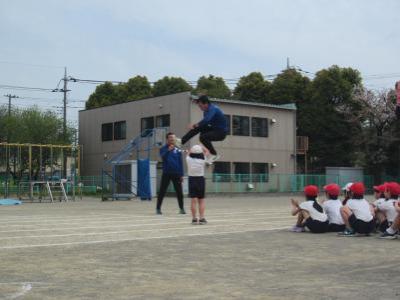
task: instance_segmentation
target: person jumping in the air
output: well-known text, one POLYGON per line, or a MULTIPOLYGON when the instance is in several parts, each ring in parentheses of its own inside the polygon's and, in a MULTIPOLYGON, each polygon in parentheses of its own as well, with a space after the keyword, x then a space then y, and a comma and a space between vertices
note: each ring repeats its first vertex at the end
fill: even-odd
POLYGON ((195 124, 190 125, 190 131, 183 136, 181 141, 182 145, 184 144, 200 132, 200 139, 201 143, 205 146, 210 153, 209 157, 207 159, 208 164, 211 164, 220 158, 211 142, 214 141, 223 141, 226 137, 228 131, 227 124, 223 111, 219 107, 215 105, 210 102, 208 97, 202 94, 195 102, 204 113, 204 116, 202 120, 195 124))

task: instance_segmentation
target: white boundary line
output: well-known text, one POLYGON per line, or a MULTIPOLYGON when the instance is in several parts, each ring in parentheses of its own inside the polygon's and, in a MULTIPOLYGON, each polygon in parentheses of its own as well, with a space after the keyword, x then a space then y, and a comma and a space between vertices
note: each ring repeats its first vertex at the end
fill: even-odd
POLYGON ((145 237, 141 237, 125 239, 98 240, 96 241, 72 242, 65 243, 47 244, 26 245, 14 246, 6 246, 0 247, 0 250, 13 249, 33 248, 40 247, 68 246, 75 245, 84 245, 106 243, 114 243, 130 241, 146 240, 175 238, 184 237, 204 236, 215 235, 220 235, 241 233, 248 232, 265 232, 285 229, 288 227, 280 227, 265 229, 254 229, 246 230, 230 231, 206 233, 201 233, 182 235, 171 235, 163 236, 145 237))
MULTIPOLYGON (((68 218, 68 216, 64 216, 54 217, 43 215, 36 217, 30 217, 30 219, 25 216, 21 216, 21 218, 5 219, 0 217, 0 224, 7 224, 11 222, 30 223, 44 220, 57 222, 59 220, 66 220, 70 221, 75 220, 84 220, 100 218, 104 217, 109 218, 147 218, 156 217, 156 214, 148 215, 136 215, 133 213, 131 214, 121 214, 105 215, 101 214, 97 215, 89 215, 85 216, 68 218)), ((285 210, 256 210, 252 211, 248 211, 226 212, 211 212, 217 215, 224 215, 245 214, 256 214, 260 213, 262 214, 267 213, 274 214, 285 213, 285 210)), ((169 215, 163 215, 157 217, 164 217, 169 218, 169 215)))
MULTIPOLYGON (((56 234, 50 235, 23 236, 1 237, 0 236, 0 240, 22 239, 39 238, 53 238, 75 236, 90 236, 101 235, 120 234, 142 232, 153 232, 175 230, 205 230, 209 228, 217 228, 230 226, 231 227, 246 225, 247 226, 270 225, 283 225, 287 222, 261 222, 257 223, 234 223, 215 225, 204 225, 206 226, 199 225, 193 226, 195 225, 189 225, 186 227, 174 227, 162 228, 142 229, 130 230, 114 231, 104 232, 82 233, 56 234)), ((186 221, 184 224, 188 224, 186 221)))
MULTIPOLYGON (((136 223, 135 220, 119 221, 103 222, 99 221, 93 223, 101 223, 98 227, 94 224, 88 224, 93 226, 79 226, 80 225, 85 225, 85 222, 78 224, 76 224, 77 226, 70 227, 56 228, 58 227, 50 228, 21 229, 0 230, 0 233, 23 232, 46 231, 58 231, 69 230, 92 229, 114 228, 123 227, 129 227, 152 226, 163 225, 184 224, 188 224, 190 223, 186 217, 184 222, 182 218, 175 219, 168 219, 142 220, 153 222, 151 223, 136 223), (114 225, 110 224, 111 222, 115 224, 116 223, 120 224, 114 225), (172 221, 177 220, 173 222, 164 222, 167 221, 172 221)), ((281 217, 279 216, 273 217, 269 216, 266 218, 263 217, 266 215, 260 215, 260 216, 249 218, 222 219, 218 219, 208 218, 213 222, 217 222, 228 221, 232 222, 244 220, 253 221, 262 220, 289 220, 294 219, 290 216, 281 217)), ((10 227, 23 226, 29 226, 27 225, 9 225, 10 227)), ((48 224, 39 224, 34 226, 40 226, 42 227, 48 224)), ((51 224, 55 226, 60 224, 51 224)), ((72 224, 66 223, 70 226, 72 224)))
MULTIPOLYGON (((1 231, 0 233, 22 232, 49 231, 75 230, 82 229, 88 229, 103 230, 105 227, 91 226, 87 227, 72 227, 60 229, 56 228, 31 229, 1 231)), ((175 222, 153 223, 136 224, 118 225, 111 225, 106 227, 106 228, 143 227, 149 226, 168 225, 180 225, 178 224, 187 225, 191 224, 185 220, 181 222, 175 222)), ((213 219, 211 223, 218 222, 225 222, 230 221, 230 224, 236 225, 234 224, 241 221, 254 221, 254 218, 251 219, 243 218, 241 219, 232 220, 222 219, 213 219)), ((24 235, 20 236, 16 236, 8 237, 9 236, 1 237, 0 235, 0 240, 7 239, 12 239, 24 238, 31 237, 28 235, 24 235)), ((264 220, 268 223, 272 223, 269 221, 289 221, 293 218, 276 218, 273 220, 264 220)), ((258 223, 245 223, 249 225, 256 224, 262 224, 266 222, 262 222, 258 223)), ((41 235, 43 237, 47 237, 51 235, 41 235)), ((107 233, 109 232, 104 232, 107 233)))

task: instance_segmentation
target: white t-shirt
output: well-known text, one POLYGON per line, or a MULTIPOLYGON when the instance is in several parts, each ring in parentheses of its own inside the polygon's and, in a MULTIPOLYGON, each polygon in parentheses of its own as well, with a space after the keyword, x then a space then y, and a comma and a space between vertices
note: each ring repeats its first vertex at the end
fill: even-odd
POLYGON ((376 200, 373 202, 373 205, 379 209, 381 208, 379 208, 382 203, 386 201, 386 199, 384 198, 380 198, 376 200))
POLYGON ((373 216, 370 210, 370 204, 364 199, 349 199, 346 204, 352 211, 357 219, 361 220, 365 222, 370 222, 373 218, 373 216))
POLYGON ((343 219, 340 212, 340 208, 342 207, 342 203, 339 199, 337 200, 329 200, 325 201, 322 205, 324 210, 328 217, 329 223, 337 224, 339 225, 343 225, 344 223, 343 219))
POLYGON ((204 176, 205 160, 203 159, 197 158, 193 158, 187 155, 186 160, 188 168, 188 175, 191 176, 204 176))
POLYGON ((389 199, 389 200, 384 201, 378 206, 377 206, 379 210, 383 212, 385 214, 388 221, 389 222, 393 222, 398 214, 394 206, 394 203, 398 200, 393 199, 389 199))
POLYGON ((314 201, 306 201, 299 204, 300 208, 307 211, 312 219, 323 222, 327 221, 328 219, 327 215, 323 211, 322 213, 317 210, 313 207, 314 201))

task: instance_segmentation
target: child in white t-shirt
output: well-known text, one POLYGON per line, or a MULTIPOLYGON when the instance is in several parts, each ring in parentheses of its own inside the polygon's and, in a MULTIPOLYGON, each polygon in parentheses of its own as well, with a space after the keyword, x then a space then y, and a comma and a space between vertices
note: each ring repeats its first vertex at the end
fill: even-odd
POLYGON ((187 167, 188 169, 189 195, 192 199, 191 207, 192 217, 192 225, 198 224, 203 225, 207 224, 204 214, 205 214, 205 182, 204 171, 206 162, 205 158, 206 150, 202 146, 198 145, 194 145, 189 152, 186 157, 187 167), (197 217, 197 206, 199 210, 199 220, 197 217))
POLYGON ((383 185, 384 194, 385 198, 385 201, 380 202, 377 208, 381 214, 381 218, 382 220, 381 224, 380 229, 383 232, 392 225, 397 215, 397 210, 396 212, 395 204, 398 200, 400 192, 400 185, 395 182, 388 182, 383 185))
POLYGON ((326 195, 327 200, 323 202, 322 206, 324 210, 328 217, 329 223, 328 232, 341 232, 345 230, 345 226, 340 210, 342 206, 342 203, 339 198, 340 191, 340 187, 336 184, 327 184, 324 188, 326 195))
POLYGON ((297 215, 297 223, 292 229, 293 232, 304 232, 306 227, 313 233, 324 233, 328 231, 328 218, 323 209, 321 205, 317 202, 318 191, 318 187, 313 185, 309 185, 304 188, 304 193, 307 201, 300 203, 291 198, 292 210, 292 215, 295 216, 297 215))
POLYGON ((375 213, 376 226, 377 230, 383 232, 389 227, 387 219, 385 214, 383 210, 382 209, 386 200, 384 193, 385 191, 385 185, 383 184, 381 185, 375 186, 373 187, 374 193, 374 197, 376 200, 372 203, 375 213))
POLYGON ((341 213, 344 221, 346 225, 346 229, 339 235, 346 236, 354 236, 355 233, 369 235, 373 231, 375 227, 374 216, 374 210, 372 206, 364 199, 365 187, 362 182, 356 182, 351 185, 350 190, 351 194, 351 198, 347 201, 346 205, 341 208, 341 213))

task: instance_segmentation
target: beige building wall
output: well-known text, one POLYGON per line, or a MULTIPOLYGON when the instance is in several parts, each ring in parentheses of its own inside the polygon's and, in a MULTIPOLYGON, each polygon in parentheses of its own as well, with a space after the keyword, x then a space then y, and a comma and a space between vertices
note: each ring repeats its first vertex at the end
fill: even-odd
MULTIPOLYGON (((295 141, 296 111, 292 109, 280 108, 274 107, 269 105, 241 103, 239 101, 223 100, 212 101, 223 110, 225 114, 233 116, 234 115, 267 118, 269 119, 269 132, 268 137, 236 136, 231 134, 222 142, 217 142, 213 144, 221 157, 220 161, 233 162, 270 163, 270 173, 283 174, 293 174, 295 169, 295 141), (271 122, 272 118, 276 120, 276 124, 271 122), (271 167, 272 164, 276 164, 276 167, 271 167)), ((193 104, 191 106, 191 122, 196 123, 201 119, 203 114, 197 106, 193 104)), ((230 170, 234 173, 233 164, 230 170)), ((198 143, 198 137, 193 143, 198 143)), ((233 123, 231 120, 231 127, 233 123)))
MULTIPOLYGON (((82 111, 79 112, 79 140, 83 148, 82 175, 100 175, 104 159, 104 153, 109 158, 116 154, 132 139, 140 134, 141 118, 166 114, 170 114, 170 130, 176 133, 179 138, 187 132, 189 124, 196 123, 202 119, 203 113, 197 106, 190 101, 190 92, 182 93, 147 99, 82 111), (101 127, 103 123, 119 122, 117 121, 126 121, 126 140, 101 142, 101 127)), ((217 150, 222 156, 220 161, 231 162, 269 163, 269 174, 295 174, 295 134, 296 110, 268 105, 226 100, 215 100, 214 102, 223 110, 225 114, 267 118, 270 120, 275 119, 276 123, 269 122, 269 137, 238 136, 228 135, 225 141, 214 143, 217 150), (276 167, 270 166, 276 163, 276 167)), ((160 161, 158 149, 154 149, 150 159, 160 161)), ((198 135, 185 146, 189 147, 198 142, 198 135)), ((212 168, 208 168, 208 173, 212 172, 212 168)), ((231 169, 233 174, 234 169, 232 164, 231 169)))
MULTIPOLYGON (((179 135, 183 135, 189 122, 189 109, 190 93, 181 93, 170 95, 140 100, 88 110, 79 111, 79 142, 83 147, 82 175, 101 175, 101 171, 105 153, 109 159, 123 148, 132 139, 136 137, 140 134, 141 126, 141 118, 166 114, 170 114, 171 130, 175 132, 179 135), (101 132, 102 124, 114 122, 126 121, 126 139, 117 141, 102 141, 101 132)), ((152 156, 153 160, 158 158, 158 150, 154 149, 152 156)))

